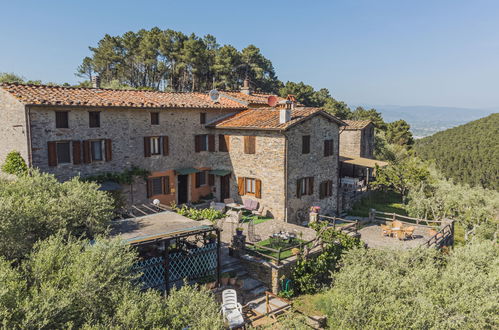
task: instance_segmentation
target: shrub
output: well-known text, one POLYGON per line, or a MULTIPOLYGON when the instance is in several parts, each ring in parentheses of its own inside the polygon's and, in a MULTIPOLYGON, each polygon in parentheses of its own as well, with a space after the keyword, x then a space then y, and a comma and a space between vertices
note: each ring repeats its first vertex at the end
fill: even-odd
POLYGON ((2 171, 6 173, 11 174, 18 176, 22 175, 26 173, 28 169, 27 165, 25 161, 22 157, 20 153, 16 151, 13 151, 8 154, 2 167, 2 171))
POLYGON ((177 205, 172 205, 172 209, 179 214, 194 220, 198 221, 207 219, 213 222, 224 217, 223 213, 217 210, 209 208, 202 209, 190 208, 184 204, 180 207, 176 206, 177 205))

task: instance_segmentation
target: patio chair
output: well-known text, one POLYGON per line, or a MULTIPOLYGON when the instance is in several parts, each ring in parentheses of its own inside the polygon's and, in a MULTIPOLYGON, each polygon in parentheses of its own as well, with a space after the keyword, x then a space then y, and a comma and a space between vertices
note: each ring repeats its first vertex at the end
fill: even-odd
POLYGON ((230 204, 235 203, 235 202, 233 198, 226 198, 225 200, 224 198, 224 203, 226 204, 230 204))
POLYGON ((392 231, 390 227, 386 225, 382 224, 380 226, 382 230, 383 236, 392 236, 392 231))
POLYGON ((265 216, 264 211, 266 211, 265 207, 261 204, 260 203, 260 208, 259 206, 258 210, 253 210, 252 213, 253 215, 264 216, 265 216))
POLYGON ((414 234, 415 228, 414 226, 410 226, 408 227, 403 230, 406 238, 409 238, 414 239, 414 234))
POLYGON ((242 306, 238 303, 237 298, 237 294, 235 290, 231 289, 227 289, 222 292, 222 305, 221 310, 223 315, 227 320, 229 324, 230 329, 238 328, 243 326, 245 322, 242 313, 242 306))

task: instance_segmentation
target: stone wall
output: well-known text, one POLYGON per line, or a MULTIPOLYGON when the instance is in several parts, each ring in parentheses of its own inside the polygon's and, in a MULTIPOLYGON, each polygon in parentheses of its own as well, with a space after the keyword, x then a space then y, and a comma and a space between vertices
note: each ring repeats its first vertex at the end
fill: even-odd
POLYGON ((356 157, 372 158, 374 149, 374 128, 373 124, 369 124, 369 125, 362 129, 344 129, 340 134, 340 154, 345 155, 356 157))
POLYGON ((308 215, 310 206, 321 206, 321 214, 335 214, 337 206, 339 147, 338 125, 322 116, 315 116, 315 117, 291 128, 286 134, 288 140, 287 191, 287 221, 293 223, 300 223, 308 220, 308 215), (302 196, 297 199, 297 181, 299 178, 314 176, 314 181, 313 194, 302 196), (321 199, 319 197, 319 187, 320 183, 330 179, 333 183, 332 196, 321 199), (332 156, 324 157, 324 140, 333 139, 335 152, 332 156), (310 154, 302 154, 302 135, 311 135, 310 145, 310 154))
POLYGON ((26 123, 26 113, 24 105, 20 103, 9 93, 1 89, 0 90, 0 165, 4 163, 5 158, 10 151, 19 151, 25 161, 29 164, 29 159, 28 144, 29 134, 26 123))

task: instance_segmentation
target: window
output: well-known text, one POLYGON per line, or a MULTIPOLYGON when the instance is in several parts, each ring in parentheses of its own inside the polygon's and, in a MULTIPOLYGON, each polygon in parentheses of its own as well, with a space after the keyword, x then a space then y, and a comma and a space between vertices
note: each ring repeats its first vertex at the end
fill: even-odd
POLYGON ((257 198, 261 198, 261 180, 253 178, 249 178, 239 177, 238 180, 238 189, 239 195, 252 195, 256 197, 257 198))
POLYGON ((206 113, 200 113, 200 124, 205 124, 206 122, 206 113))
POLYGON ((161 177, 157 177, 148 179, 147 182, 147 189, 148 197, 151 197, 157 195, 161 195, 170 194, 169 176, 161 176, 161 177))
POLYGON ((150 140, 150 154, 153 155, 159 155, 160 153, 160 137, 151 137, 150 140))
POLYGON ((306 135, 302 136, 302 154, 309 154, 310 152, 310 135, 306 135))
POLYGON ((152 112, 150 113, 151 117, 151 125, 159 125, 159 113, 157 112, 152 112))
POLYGON ((324 181, 320 184, 319 191, 320 189, 319 195, 320 193, 320 199, 326 198, 327 197, 331 197, 333 193, 332 190, 333 187, 331 179, 326 181, 324 181))
POLYGON ((70 143, 68 142, 57 142, 56 145, 57 163, 69 163, 71 162, 70 151, 70 143))
POLYGON ((244 139, 244 153, 249 154, 255 154, 256 152, 256 137, 254 136, 245 136, 244 139))
POLYGON ((211 135, 202 134, 204 135, 195 135, 195 152, 207 151, 214 152, 215 150, 215 135, 209 134, 211 135))
POLYGON ((206 171, 196 172, 196 184, 195 184, 197 188, 201 186, 206 185, 206 177, 207 173, 206 171))
POLYGON ((57 111, 55 112, 56 128, 69 128, 68 119, 68 112, 66 111, 57 111))
POLYGON ((100 127, 100 112, 96 111, 90 111, 89 114, 89 127, 92 128, 96 128, 100 127))
POLYGON ((331 140, 324 140, 324 157, 332 156, 334 153, 334 140, 330 139, 331 140))
POLYGON ((222 152, 227 152, 229 151, 230 137, 230 136, 219 134, 219 151, 222 152))
POLYGON ((104 160, 103 151, 103 145, 104 141, 100 140, 96 140, 98 141, 91 141, 91 161, 102 161, 104 160))
POLYGON ((297 197, 299 198, 304 195, 312 195, 313 193, 313 184, 314 178, 312 177, 306 177, 297 180, 297 197))
POLYGON ((252 178, 245 178, 245 188, 246 194, 255 194, 256 189, 255 189, 256 184, 255 182, 256 180, 252 178))

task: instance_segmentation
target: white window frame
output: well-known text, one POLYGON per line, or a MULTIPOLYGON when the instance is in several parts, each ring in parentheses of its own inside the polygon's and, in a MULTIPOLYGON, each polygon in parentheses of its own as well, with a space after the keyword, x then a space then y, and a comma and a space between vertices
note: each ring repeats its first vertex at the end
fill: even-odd
POLYGON ((246 194, 255 195, 256 193, 256 179, 254 178, 245 178, 245 188, 246 194))
POLYGON ((150 154, 153 155, 160 155, 161 153, 161 138, 159 137, 150 137, 150 154))

